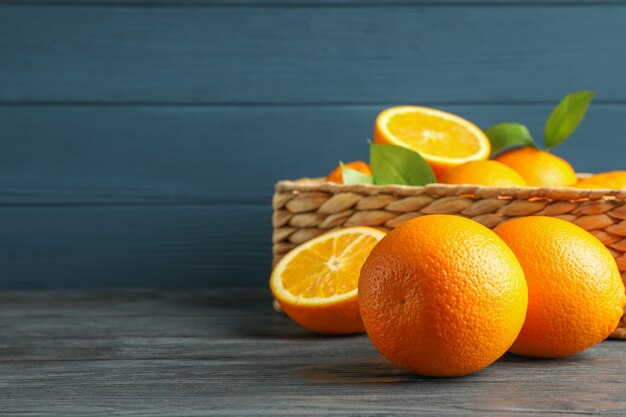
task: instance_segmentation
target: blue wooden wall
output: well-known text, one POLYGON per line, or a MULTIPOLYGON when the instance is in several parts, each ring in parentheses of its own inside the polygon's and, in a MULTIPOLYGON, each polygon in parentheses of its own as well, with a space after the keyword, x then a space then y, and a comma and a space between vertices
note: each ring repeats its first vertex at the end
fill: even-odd
POLYGON ((374 116, 386 106, 408 103, 428 105, 459 113, 483 127, 502 121, 524 121, 539 137, 549 108, 566 92, 591 88, 599 93, 581 129, 557 152, 569 159, 580 172, 626 168, 626 4, 620 1, 548 0, 541 1, 485 0, 420 1, 416 0, 220 0, 0 0, 0 287, 100 287, 123 286, 194 287, 228 285, 265 286, 270 269, 270 199, 276 179, 324 175, 340 160, 365 158, 374 116))

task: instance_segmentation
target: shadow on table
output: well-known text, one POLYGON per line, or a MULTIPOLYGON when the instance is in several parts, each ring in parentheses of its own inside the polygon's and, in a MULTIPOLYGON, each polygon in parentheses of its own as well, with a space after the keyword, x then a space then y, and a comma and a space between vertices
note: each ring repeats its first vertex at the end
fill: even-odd
POLYGON ((297 377, 308 382, 332 384, 344 384, 377 383, 385 384, 392 383, 413 383, 423 381, 446 383, 464 382, 477 378, 484 379, 497 366, 499 372, 509 372, 502 368, 513 368, 533 366, 542 367, 548 365, 568 365, 588 360, 583 353, 566 358, 551 359, 541 358, 528 358, 507 353, 503 357, 488 367, 466 376, 454 378, 444 378, 424 377, 412 374, 397 367, 381 357, 374 357, 364 360, 339 363, 316 365, 311 365, 300 368, 295 371, 297 377))
POLYGON ((526 357, 507 352, 505 355, 498 359, 497 363, 502 364, 523 364, 527 365, 532 364, 537 364, 541 366, 543 364, 569 364, 573 363, 584 362, 588 360, 586 352, 581 352, 574 355, 562 358, 548 358, 526 357))
POLYGON ((371 361, 358 361, 339 364, 317 365, 311 365, 300 368, 295 371, 297 377, 308 382, 332 384, 386 383, 394 383, 413 382, 421 378, 402 370, 383 360, 372 359, 371 361))
MULTIPOLYGON (((384 384, 413 383, 423 381, 454 381, 450 379, 422 377, 403 370, 388 362, 382 358, 373 357, 368 360, 354 361, 343 363, 339 363, 319 365, 311 365, 300 368, 295 371, 297 377, 308 382, 330 384, 384 384)), ((462 379, 472 378, 475 374, 473 374, 462 379)))
POLYGON ((256 321, 243 321, 239 322, 236 328, 236 332, 241 336, 248 338, 280 340, 286 341, 291 340, 314 340, 318 341, 327 340, 347 339, 361 337, 366 337, 362 334, 346 335, 324 335, 312 332, 297 325, 288 317, 284 314, 273 312, 272 315, 263 317, 262 322, 256 321))

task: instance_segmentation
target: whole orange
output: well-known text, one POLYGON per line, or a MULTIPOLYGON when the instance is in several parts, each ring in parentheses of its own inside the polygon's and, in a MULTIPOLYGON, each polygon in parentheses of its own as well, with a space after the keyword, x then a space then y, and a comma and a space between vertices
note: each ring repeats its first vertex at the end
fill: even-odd
POLYGON ((511 220, 493 229, 511 248, 522 265, 528 284, 529 297, 527 317, 521 332, 510 350, 516 354, 539 357, 564 357, 581 351, 603 340, 613 332, 620 320, 626 300, 625 290, 614 258, 601 242, 582 228, 560 219, 541 216, 534 216, 511 220))
POLYGON ((527 185, 523 178, 515 171, 509 167, 499 162, 490 160, 484 161, 474 161, 468 162, 450 169, 442 175, 439 182, 447 184, 471 184, 489 186, 525 186, 527 185))
POLYGON ((545 151, 531 147, 524 147, 508 151, 496 157, 495 160, 508 166, 520 174, 523 179, 531 186, 569 186, 577 183, 577 178, 574 170, 568 162, 561 158, 555 155, 545 151))
POLYGON ((426 376, 462 376, 478 370, 492 363, 505 353, 517 336, 523 324, 527 305, 527 288, 522 269, 514 254, 494 232, 476 222, 462 217, 447 215, 430 215, 413 219, 391 231, 374 247, 361 270, 358 288, 360 312, 367 332, 376 348, 389 360, 404 369, 426 376))
MULTIPOLYGON (((344 164, 346 168, 358 171, 369 176, 372 176, 371 168, 369 164, 363 161, 357 161, 352 161, 344 164)), ((343 184, 343 180, 342 169, 340 165, 339 165, 327 176, 326 181, 338 183, 343 184)))
POLYGON ((626 171, 612 171, 610 172, 599 173, 583 179, 580 179, 575 186, 579 188, 601 188, 616 189, 618 190, 626 188, 626 171))

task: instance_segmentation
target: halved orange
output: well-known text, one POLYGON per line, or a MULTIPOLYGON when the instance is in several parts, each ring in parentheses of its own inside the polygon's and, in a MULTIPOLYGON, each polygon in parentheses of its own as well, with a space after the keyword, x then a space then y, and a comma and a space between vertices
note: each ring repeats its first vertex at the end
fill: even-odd
POLYGON ((413 150, 420 154, 431 167, 438 179, 448 169, 469 161, 488 159, 491 149, 489 140, 482 130, 472 123, 456 115, 435 109, 416 106, 399 106, 384 110, 377 116, 374 132, 374 142, 402 146, 413 150))
POLYGON ((357 301, 358 283, 361 268, 372 249, 386 235, 382 231, 368 227, 352 227, 330 231, 295 248, 279 261, 272 273, 270 280, 270 287, 274 296, 287 315, 304 328, 323 334, 344 334, 364 332, 357 301))

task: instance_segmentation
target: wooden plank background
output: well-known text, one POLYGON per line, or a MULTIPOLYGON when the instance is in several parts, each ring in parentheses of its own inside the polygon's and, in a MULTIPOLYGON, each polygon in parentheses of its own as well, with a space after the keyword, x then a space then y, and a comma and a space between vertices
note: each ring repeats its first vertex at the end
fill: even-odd
POLYGON ((456 112, 484 127, 503 120, 526 122, 539 139, 550 107, 566 92, 593 88, 599 93, 581 129, 556 152, 568 158, 580 172, 626 168, 626 53, 626 2, 618 1, 557 0, 529 2, 507 0, 465 1, 310 0, 305 2, 245 0, 228 1, 112 0, 0 0, 0 287, 145 287, 266 286, 270 267, 270 201, 274 182, 279 179, 323 175, 341 160, 365 158, 374 117, 385 106, 409 103, 428 105, 456 112))

